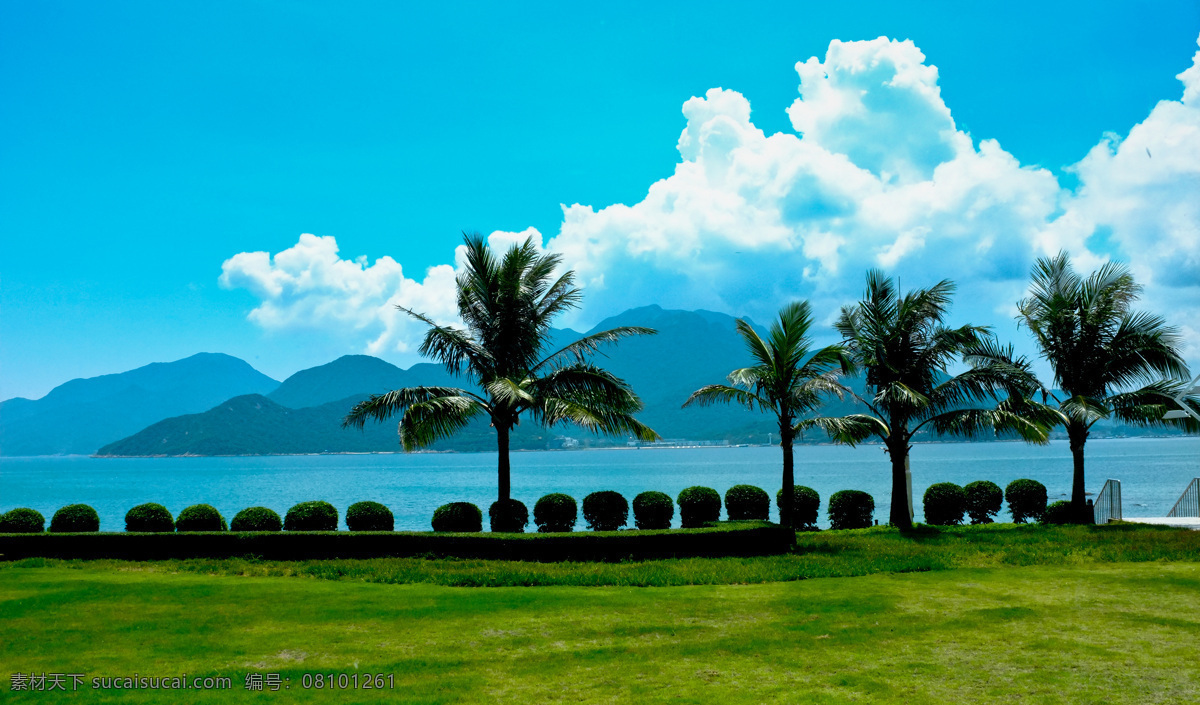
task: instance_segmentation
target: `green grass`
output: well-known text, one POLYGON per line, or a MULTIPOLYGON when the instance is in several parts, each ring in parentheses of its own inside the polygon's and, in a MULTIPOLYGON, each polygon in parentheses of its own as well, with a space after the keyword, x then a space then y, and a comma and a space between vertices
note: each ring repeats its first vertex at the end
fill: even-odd
POLYGON ((9 564, 17 566, 103 567, 107 569, 236 576, 297 577, 396 584, 423 583, 462 587, 541 586, 620 586, 645 587, 776 582, 815 578, 863 576, 876 573, 937 571, 968 567, 1089 565, 1094 563, 1200 560, 1200 533, 1140 525, 1054 526, 996 524, 976 527, 923 527, 905 534, 885 527, 852 531, 799 533, 795 552, 787 555, 744 558, 685 559, 612 563, 544 563, 485 560, 404 558, 308 561, 266 561, 247 559, 153 561, 149 562, 25 560, 9 564))
POLYGON ((71 694, 9 693, 9 674, 20 672, 163 676, 230 676, 234 689, 220 692, 92 691, 76 694, 96 702, 241 702, 277 698, 300 702, 376 702, 374 691, 306 691, 300 686, 305 673, 386 673, 394 677, 393 701, 418 703, 668 702, 927 703, 1000 702, 1061 703, 1200 703, 1196 637, 1200 630, 1200 533, 1149 527, 1029 527, 995 526, 900 533, 883 529, 801 535, 797 554, 777 557, 580 565, 431 560, 297 562, 215 561, 122 562, 29 560, 0 565, 0 701, 58 702, 71 694), (291 687, 286 694, 252 693, 242 688, 250 673, 280 673, 291 687), (466 589, 445 583, 518 585, 524 580, 555 585, 466 589), (628 587, 660 583, 676 586, 644 589, 628 587))
MULTIPOLYGON (((666 702, 702 703, 815 702, 955 703, 978 702, 1182 703, 1200 700, 1195 637, 1200 631, 1200 566, 1194 563, 1130 563, 1073 567, 992 568, 781 583, 641 589, 564 587, 476 589, 116 571, 101 566, 4 569, 0 576, 0 670, 108 675, 219 675, 233 678, 233 691, 213 692, 87 692, 87 701, 188 702, 262 701, 267 696, 242 690, 246 672, 277 672, 290 681, 286 701, 373 702, 374 693, 303 691, 302 674, 319 672, 386 673, 395 676, 394 700, 417 703, 666 702)), ((68 695, 5 693, 5 702, 56 702, 68 695)))

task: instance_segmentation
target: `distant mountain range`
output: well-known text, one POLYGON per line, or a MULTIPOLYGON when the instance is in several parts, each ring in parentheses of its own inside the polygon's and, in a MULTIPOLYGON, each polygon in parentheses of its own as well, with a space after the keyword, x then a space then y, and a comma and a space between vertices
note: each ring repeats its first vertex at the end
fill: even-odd
POLYGON ((15 398, 0 403, 0 456, 69 454, 91 454, 104 444, 129 435, 165 418, 207 410, 231 397, 247 394, 265 394, 277 389, 279 382, 259 372, 242 360, 225 354, 201 353, 179 361, 151 364, 123 373, 70 381, 55 388, 40 400, 15 398))
MULTIPOLYGON (((395 419, 359 430, 341 428, 341 420, 353 405, 371 395, 411 385, 463 386, 467 381, 451 377, 441 366, 422 362, 406 370, 371 356, 351 355, 296 373, 280 384, 229 355, 205 353, 171 363, 157 363, 124 373, 67 382, 39 400, 13 399, 0 403, 0 455, 96 454, 113 456, 208 455, 400 451, 395 419)), ((656 328, 658 335, 632 337, 605 349, 596 362, 631 384, 646 405, 639 417, 665 438, 764 443, 778 433, 772 416, 735 407, 679 408, 690 393, 703 385, 722 382, 731 370, 751 364, 732 317, 714 312, 668 310, 648 305, 602 321, 590 333, 623 325, 656 328)), ((625 439, 601 439, 575 427, 542 428, 528 422, 515 428, 510 445, 517 450, 563 446, 562 437, 572 438, 582 447, 625 443, 625 439)), ((496 438, 486 421, 478 421, 452 438, 435 444, 431 450, 494 451, 496 438)), ((839 416, 857 410, 852 400, 832 401, 822 413, 839 416)), ((556 330, 549 351, 583 337, 581 332, 556 330)), ((1142 429, 1108 425, 1095 429, 1103 435, 1141 435, 1142 429)), ((861 380, 847 382, 861 393, 861 380)))
MULTIPOLYGON (((164 419, 135 434, 99 448, 100 455, 185 455, 393 451, 400 450, 396 422, 369 425, 363 430, 341 428, 341 420, 354 404, 372 395, 400 387, 428 385, 463 386, 467 381, 451 377, 441 366, 425 363, 403 370, 375 357, 352 355, 292 375, 269 394, 244 396, 229 400, 203 413, 164 419)), ((710 312, 666 311, 655 305, 628 311, 602 322, 586 334, 621 326, 639 326, 657 329, 658 335, 629 338, 604 349, 597 362, 631 384, 647 406, 639 417, 666 438, 756 440, 764 443, 775 426, 767 416, 732 407, 680 409, 690 392, 706 384, 721 382, 731 369, 749 364, 749 357, 735 331, 735 318, 710 312)), ((624 443, 626 439, 601 439, 575 427, 541 428, 528 422, 515 428, 510 445, 515 449, 544 449, 560 436, 572 437, 583 446, 624 443)), ((433 445, 432 450, 494 450, 495 438, 486 421, 478 421, 452 438, 433 445)), ((560 348, 586 335, 570 330, 557 330, 546 352, 560 348)))

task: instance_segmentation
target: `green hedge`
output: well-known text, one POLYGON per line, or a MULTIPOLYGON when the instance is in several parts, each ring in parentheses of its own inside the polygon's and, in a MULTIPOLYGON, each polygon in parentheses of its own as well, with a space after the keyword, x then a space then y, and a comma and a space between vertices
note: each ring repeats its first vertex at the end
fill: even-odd
POLYGON ((1019 479, 1009 483, 1005 490, 1005 498, 1013 517, 1014 523, 1024 523, 1031 519, 1040 521, 1047 507, 1047 491, 1043 483, 1030 479, 1019 479))
POLYGON ((827 514, 830 520, 832 529, 849 529, 866 528, 873 525, 874 500, 868 493, 857 490, 842 490, 831 494, 827 509, 827 514))
POLYGON ((223 558, 252 555, 267 560, 321 560, 328 559, 426 556, 537 561, 611 561, 671 558, 768 555, 786 553, 794 543, 794 532, 767 522, 739 522, 689 530, 598 532, 563 534, 441 534, 429 532, 310 532, 301 534, 281 532, 198 532, 163 534, 96 533, 0 535, 0 552, 9 560, 28 558, 155 560, 199 558, 223 558))
POLYGON ((560 533, 572 531, 577 520, 577 504, 573 497, 562 493, 551 493, 542 497, 535 503, 533 517, 539 533, 560 533))
POLYGON ((636 529, 647 530, 656 530, 669 529, 674 515, 674 503, 670 496, 665 493, 657 491, 645 491, 636 496, 632 504, 636 529))
POLYGON ((478 532, 482 530, 482 513, 478 506, 468 502, 453 502, 439 507, 435 510, 431 522, 432 527, 435 532, 478 532))
POLYGON ((145 503, 131 508, 125 515, 125 530, 131 532, 175 532, 175 524, 172 515, 163 505, 155 503, 145 503))
POLYGON ((692 486, 681 491, 676 501, 680 509, 682 528, 695 528, 703 526, 708 523, 719 520, 722 502, 720 494, 714 489, 702 486, 692 486))
POLYGON ((236 514, 231 523, 231 530, 237 532, 278 532, 283 530, 283 522, 279 515, 273 510, 266 507, 257 506, 241 510, 236 514))
POLYGON ((724 499, 726 513, 729 520, 765 520, 769 519, 770 498, 766 491, 756 486, 745 484, 740 484, 729 488, 726 492, 724 499))
POLYGON ((944 482, 931 485, 923 495, 923 504, 925 523, 938 526, 948 526, 961 524, 967 508, 967 495, 962 487, 954 483, 944 482))
POLYGON ((511 498, 507 500, 493 502, 489 509, 490 528, 492 532, 501 533, 523 533, 529 522, 529 512, 526 506, 521 502, 511 498))
POLYGON ((615 491, 599 491, 588 494, 584 499, 582 505, 584 518, 589 528, 595 531, 614 531, 628 524, 629 503, 621 494, 615 491))
POLYGON ((208 504, 198 504, 187 507, 180 512, 175 522, 176 530, 182 532, 207 531, 226 531, 228 527, 225 520, 216 508, 208 504))
POLYGON ((323 501, 308 501, 299 503, 289 509, 284 519, 284 531, 336 531, 338 527, 338 512, 330 503, 323 501))
POLYGON ((56 511, 51 520, 49 531, 54 533, 81 532, 99 532, 99 516, 95 509, 85 504, 71 504, 63 507, 56 511))
POLYGON ((0 533, 40 533, 44 531, 45 523, 44 517, 41 513, 29 508, 16 508, 0 515, 0 533))
MULTIPOLYGON (((793 518, 795 526, 798 530, 815 530, 820 506, 820 494, 807 486, 794 485, 793 504, 793 518)), ((783 488, 776 493, 776 504, 782 515, 783 488)))
POLYGON ((993 482, 981 480, 969 483, 963 487, 966 497, 966 509, 972 525, 993 523, 993 517, 1000 511, 1004 496, 1001 488, 993 482))
POLYGON ((1040 520, 1043 524, 1055 524, 1059 525, 1075 523, 1070 501, 1060 500, 1049 504, 1044 511, 1040 520))
POLYGON ((370 501, 362 501, 353 504, 347 509, 346 516, 347 528, 351 531, 392 531, 394 527, 394 516, 390 509, 381 503, 370 501))

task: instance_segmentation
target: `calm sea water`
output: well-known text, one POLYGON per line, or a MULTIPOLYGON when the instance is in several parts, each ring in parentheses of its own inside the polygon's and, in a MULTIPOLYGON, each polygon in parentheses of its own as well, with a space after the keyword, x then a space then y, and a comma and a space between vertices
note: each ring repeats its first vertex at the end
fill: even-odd
MULTIPOLYGON (((160 502, 175 514, 192 503, 212 503, 228 519, 245 507, 263 505, 283 513, 296 502, 319 499, 332 502, 342 516, 351 503, 368 499, 384 503, 395 513, 397 530, 428 530, 434 508, 450 501, 471 501, 486 511, 497 490, 495 453, 454 453, 192 458, 100 459, 84 457, 0 458, 0 512, 18 506, 33 507, 49 519, 56 509, 68 503, 89 503, 100 513, 102 531, 123 531, 125 511, 141 502, 160 502)), ((550 492, 567 492, 578 500, 595 490, 616 490, 630 499, 644 490, 660 490, 673 496, 689 485, 707 485, 721 492, 740 482, 757 485, 774 495, 781 482, 781 451, 775 447, 518 452, 512 455, 512 494, 531 508, 538 497, 550 492)), ((1098 493, 1107 477, 1122 480, 1125 516, 1164 516, 1193 477, 1200 476, 1200 438, 1091 440, 1087 445, 1087 490, 1098 493)), ((929 484, 945 481, 961 484, 985 478, 1002 486, 1024 476, 1046 484, 1051 501, 1069 497, 1072 467, 1066 441, 1039 447, 1012 442, 919 444, 913 448, 911 463, 917 520, 922 521, 921 497, 929 484)), ((876 519, 886 523, 890 504, 889 462, 877 444, 857 447, 807 446, 796 449, 796 482, 816 489, 822 497, 821 517, 829 494, 842 489, 864 489, 876 499, 876 519)), ((1010 518, 1005 507, 999 520, 1010 518)))

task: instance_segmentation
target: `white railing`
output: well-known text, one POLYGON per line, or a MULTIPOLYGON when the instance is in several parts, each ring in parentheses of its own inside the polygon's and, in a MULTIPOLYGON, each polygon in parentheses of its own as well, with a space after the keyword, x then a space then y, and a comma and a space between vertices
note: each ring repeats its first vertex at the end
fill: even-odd
POLYGON ((1099 524, 1105 524, 1110 521, 1122 519, 1121 485, 1119 480, 1108 479, 1094 502, 1094 523, 1099 524))
POLYGON ((1189 484, 1177 502, 1167 515, 1169 517, 1200 517, 1200 478, 1194 478, 1189 484))

